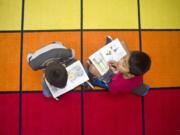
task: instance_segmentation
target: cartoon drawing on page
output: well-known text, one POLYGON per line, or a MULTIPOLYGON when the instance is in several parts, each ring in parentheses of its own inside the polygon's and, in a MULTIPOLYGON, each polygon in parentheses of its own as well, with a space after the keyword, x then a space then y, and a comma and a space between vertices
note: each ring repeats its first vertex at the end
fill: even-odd
POLYGON ((78 78, 83 76, 84 72, 81 67, 80 67, 76 65, 77 66, 74 66, 68 73, 68 77, 70 78, 68 78, 71 83, 77 82, 76 81, 78 78))
POLYGON ((109 67, 108 62, 112 60, 117 61, 127 54, 126 50, 125 49, 121 43, 118 39, 116 39, 114 40, 103 47, 94 53, 89 57, 89 59, 94 65, 101 75, 103 75, 109 71, 109 67))

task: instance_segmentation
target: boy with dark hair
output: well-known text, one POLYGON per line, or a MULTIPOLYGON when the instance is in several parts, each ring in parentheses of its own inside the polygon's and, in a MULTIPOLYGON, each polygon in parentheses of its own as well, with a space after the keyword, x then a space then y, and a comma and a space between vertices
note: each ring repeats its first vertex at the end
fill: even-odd
POLYGON ((52 85, 59 88, 64 88, 66 85, 68 76, 67 72, 65 68, 66 67, 61 64, 62 63, 55 62, 51 62, 53 63, 48 64, 45 71, 45 77, 48 82, 52 85))
POLYGON ((73 49, 69 49, 64 47, 62 43, 56 42, 52 42, 44 47, 39 49, 33 53, 29 53, 27 56, 27 60, 30 66, 33 70, 42 70, 44 71, 43 80, 43 95, 47 97, 51 97, 52 95, 48 87, 47 83, 55 87, 62 88, 64 88, 65 87, 67 82, 68 76, 66 69, 66 65, 67 66, 73 62, 75 61, 74 58, 75 54, 73 49))
MULTIPOLYGON (((138 51, 134 51, 130 52, 128 51, 127 55, 122 58, 118 61, 109 61, 110 71, 106 74, 104 76, 100 76, 100 75, 96 68, 91 63, 89 66, 89 70, 92 75, 94 77, 92 80, 92 84, 104 88, 109 89, 110 92, 115 93, 127 93, 132 92, 135 94, 143 96, 143 95, 147 94, 146 86, 143 83, 143 82, 142 75, 147 72, 150 68, 151 64, 151 60, 149 56, 144 52, 138 51), (109 76, 111 77, 108 81, 106 80, 108 79, 104 80, 105 76, 109 76)), ((107 37, 107 41, 111 43, 112 39, 111 37, 107 37)), ((121 42, 126 50, 128 50, 124 42, 121 42)))
POLYGON ((150 67, 151 63, 151 59, 150 58, 146 53, 138 51, 132 51, 130 54, 129 63, 129 67, 130 73, 134 74, 135 75, 142 75, 148 71, 150 67))
POLYGON ((125 56, 117 62, 115 61, 111 61, 109 62, 111 70, 115 72, 115 71, 119 71, 125 73, 126 78, 128 77, 128 73, 130 78, 130 74, 132 76, 137 76, 142 75, 148 71, 150 67, 151 63, 151 60, 149 56, 144 52, 137 51, 133 51, 131 52, 127 55, 125 56))

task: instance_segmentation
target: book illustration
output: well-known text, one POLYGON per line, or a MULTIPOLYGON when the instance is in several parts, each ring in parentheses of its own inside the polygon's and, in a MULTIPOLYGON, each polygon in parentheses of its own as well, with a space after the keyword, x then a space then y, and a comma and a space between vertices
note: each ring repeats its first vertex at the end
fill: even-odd
POLYGON ((89 80, 89 79, 86 72, 85 72, 84 68, 79 60, 75 62, 71 65, 66 68, 68 73, 68 79, 67 86, 69 86, 69 88, 71 87, 75 88, 74 87, 83 83, 88 80, 89 80))
POLYGON ((82 69, 80 69, 82 68, 77 65, 75 66, 70 70, 69 69, 68 76, 68 81, 69 79, 70 83, 74 83, 78 78, 83 76, 84 73, 82 69))
POLYGON ((111 46, 108 51, 107 49, 106 51, 108 52, 105 52, 106 57, 107 56, 110 55, 114 55, 112 54, 117 52, 119 48, 115 46, 111 46))
POLYGON ((109 69, 109 67, 108 62, 112 60, 117 61, 121 59, 121 58, 127 54, 127 53, 123 46, 118 39, 116 39, 114 40, 97 51, 90 56, 89 59, 94 65, 101 75, 104 75, 109 69))
POLYGON ((106 61, 115 60, 117 61, 127 53, 125 51, 121 44, 119 44, 120 42, 118 44, 117 40, 116 42, 112 42, 112 43, 105 46, 102 51, 105 52, 103 54, 105 58, 106 61))
POLYGON ((108 68, 106 64, 106 62, 104 56, 100 53, 95 55, 97 56, 92 59, 92 63, 94 63, 94 64, 99 66, 100 70, 102 70, 102 71, 107 69, 108 68))

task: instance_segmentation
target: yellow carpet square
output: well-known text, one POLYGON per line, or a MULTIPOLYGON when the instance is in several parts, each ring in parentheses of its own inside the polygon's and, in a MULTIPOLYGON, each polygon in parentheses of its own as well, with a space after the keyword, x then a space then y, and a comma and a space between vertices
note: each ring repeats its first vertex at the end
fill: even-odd
POLYGON ((138 28, 137 4, 137 0, 123 0, 125 1, 119 0, 113 0, 115 1, 109 0, 88 0, 84 1, 84 28, 87 29, 127 29, 131 28, 136 29, 138 28))
POLYGON ((141 8, 141 20, 142 28, 145 29, 179 29, 180 27, 180 1, 178 0, 142 0, 141 3, 140 10, 141 8))
POLYGON ((52 0, 30 0, 25 2, 25 29, 27 30, 31 30, 38 29, 36 30, 59 29, 79 29, 80 27, 80 1, 78 0, 71 0, 65 1, 67 0, 62 1, 56 0, 51 1, 52 0))
POLYGON ((21 0, 1 0, 0 3, 0 13, 1 11, 0 18, 0 30, 20 30, 21 28, 21 9, 22 11, 21 4, 21 0))

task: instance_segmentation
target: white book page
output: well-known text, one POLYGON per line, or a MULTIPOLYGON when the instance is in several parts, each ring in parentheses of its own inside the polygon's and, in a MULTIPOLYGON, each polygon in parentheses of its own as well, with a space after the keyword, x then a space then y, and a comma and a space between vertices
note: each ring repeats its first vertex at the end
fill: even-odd
POLYGON ((121 58, 127 54, 127 53, 123 46, 118 39, 116 39, 114 40, 90 56, 89 58, 94 65, 100 73, 102 75, 104 75, 109 69, 108 61, 113 60, 117 61, 121 59, 121 58))
POLYGON ((121 59, 121 58, 127 54, 127 53, 120 41, 117 39, 113 40, 113 41, 102 48, 101 47, 100 51, 103 55, 105 59, 107 62, 111 60, 117 61, 121 59))
POLYGON ((96 52, 98 53, 95 53, 89 57, 89 58, 93 64, 97 69, 101 75, 105 74, 109 69, 109 66, 106 60, 101 52, 96 52))
POLYGON ((89 80, 89 78, 86 73, 80 61, 77 61, 75 62, 66 68, 66 69, 68 73, 68 80, 66 85, 65 88, 58 88, 51 85, 46 81, 47 84, 49 88, 51 93, 52 93, 53 97, 56 98, 61 95, 73 89, 83 83, 89 80))

